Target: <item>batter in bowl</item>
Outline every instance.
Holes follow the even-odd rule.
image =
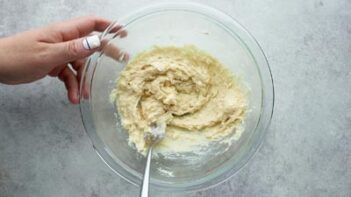
[[[220,140],[230,135],[239,138],[242,131],[240,127],[245,117],[247,102],[246,92],[240,84],[238,79],[215,58],[193,46],[185,46],[183,47],[156,47],[137,56],[129,63],[121,73],[115,88],[111,93],[111,97],[118,108],[123,127],[128,131],[130,145],[134,145],[139,152],[143,154],[147,151],[147,145],[144,140],[144,132],[150,132],[151,123],[166,123],[166,137],[156,146],[155,151],[161,153],[170,153],[185,152],[207,146],[211,141]]]

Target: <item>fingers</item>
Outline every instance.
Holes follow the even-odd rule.
[[[79,103],[79,87],[81,75],[84,68],[84,66],[86,59],[81,59],[75,61],[71,63],[71,65],[74,70],[73,70],[67,65],[61,65],[56,67],[50,72],[50,76],[58,76],[59,79],[64,82],[65,86],[67,90],[68,97],[71,103],[75,104]]]
[[[106,48],[104,50],[105,54],[119,61],[126,61],[129,59],[128,54],[122,51],[118,48],[112,45],[107,45],[107,41],[105,40],[100,41],[99,37],[96,34],[91,36],[87,37],[59,43],[51,44],[51,49],[53,57],[48,60],[52,64],[62,64],[87,57],[96,51],[101,49],[102,47]],[[125,36],[127,32],[123,31],[122,32],[121,36]]]
[[[120,38],[123,38],[127,36],[128,33],[125,29],[121,29],[117,32],[117,36],[120,36]]]
[[[81,79],[82,73],[84,69],[84,66],[86,62],[86,59],[80,59],[75,61],[71,64],[74,69],[75,70],[76,70],[77,75],[77,79],[81,89],[80,92],[81,95],[80,96],[86,99],[88,99],[90,95],[90,86],[89,81],[83,81],[83,84],[81,84]]]
[[[125,52],[120,49],[114,45],[113,44],[109,44],[104,47],[104,53],[105,55],[110,57],[116,60],[117,61],[123,61],[127,62],[129,60],[129,56],[128,53]]]
[[[97,50],[98,50],[101,44],[101,43],[98,36],[97,35],[93,35],[85,38],[81,38],[69,41],[51,44],[49,46],[49,50],[51,50],[51,52],[52,56],[46,61],[49,61],[48,64],[57,65],[64,64],[68,62],[71,62],[78,59],[84,58],[89,56]]]
[[[80,82],[82,74],[86,60],[87,59],[80,59],[78,60],[77,60],[72,63],[71,64],[73,68],[76,72],[76,76],[79,84],[80,84]]]
[[[100,17],[94,16],[83,16],[85,17],[80,17],[66,21],[58,23],[54,25],[54,29],[58,31],[60,33],[63,40],[61,41],[66,41],[74,39],[85,36],[89,34],[94,31],[104,31],[111,23],[111,21]]]
[[[122,25],[115,23],[111,24],[111,21],[106,19],[94,16],[89,16],[85,17],[81,17],[71,20],[55,24],[47,29],[55,33],[53,37],[49,37],[41,41],[49,48],[49,52],[45,51],[45,56],[50,56],[50,58],[45,58],[40,61],[45,61],[45,64],[54,65],[64,65],[75,60],[87,57],[91,55],[96,51],[102,49],[105,44],[104,41],[99,39],[99,36],[95,35],[90,36],[81,38],[84,36],[90,35],[94,31],[102,31],[108,28],[110,33],[115,33],[115,36],[119,36],[122,38],[127,36],[127,31],[123,29]],[[58,74],[57,71],[61,69],[55,69],[49,74],[54,76]]]
[[[72,104],[78,104],[79,102],[79,88],[78,81],[75,75],[72,70],[68,67],[66,67],[58,74],[59,79],[63,81],[67,90],[68,94],[68,98]]]
[[[62,70],[68,65],[64,64],[62,65],[61,65],[54,67],[54,69],[49,72],[49,76],[56,77],[57,77]]]
[[[124,26],[120,24],[115,23],[109,32],[114,33],[120,31],[122,31]]]
[[[115,23],[111,25],[112,26],[108,28],[107,31],[109,33],[115,33],[115,36],[113,37],[117,37],[118,36],[122,38],[127,36],[127,31],[123,28],[124,26],[120,24],[116,23]]]

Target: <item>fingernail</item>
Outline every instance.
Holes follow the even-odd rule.
[[[94,49],[100,46],[101,44],[100,40],[98,35],[94,35],[92,36],[86,37],[83,41],[83,46],[84,48],[89,50]]]

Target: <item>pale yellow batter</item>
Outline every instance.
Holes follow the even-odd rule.
[[[205,146],[211,141],[221,139],[233,133],[240,137],[239,128],[244,118],[247,104],[246,93],[238,81],[219,61],[193,46],[186,46],[182,47],[158,47],[140,54],[131,61],[122,72],[117,82],[116,89],[110,94],[115,101],[121,117],[123,127],[128,130],[130,144],[134,144],[139,153],[145,153],[147,146],[144,140],[144,133],[150,131],[150,124],[154,122],[165,122],[167,126],[165,138],[156,147],[157,152],[183,152],[190,151],[199,146]]]

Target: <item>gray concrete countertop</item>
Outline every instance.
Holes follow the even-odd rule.
[[[246,166],[228,181],[214,188],[204,191],[184,194],[174,193],[154,192],[152,196],[219,196],[223,197],[256,196],[334,196],[351,196],[351,0],[287,0],[283,1],[273,0],[226,0],[212,1],[200,1],[217,8],[231,15],[244,25],[256,38],[267,55],[273,74],[276,91],[276,104],[273,121],[264,143],[260,150]],[[55,78],[46,78],[35,83],[16,86],[0,85],[0,197],[57,197],[76,196],[83,197],[138,196],[139,189],[131,185],[113,173],[98,157],[95,153],[81,123],[78,106],[72,106],[67,101],[63,85]],[[147,0],[138,1],[102,0],[71,1],[67,0],[40,0],[12,1],[0,0],[0,36],[8,36],[20,31],[76,16],[94,14],[109,18],[116,19],[134,9],[155,1]]]

